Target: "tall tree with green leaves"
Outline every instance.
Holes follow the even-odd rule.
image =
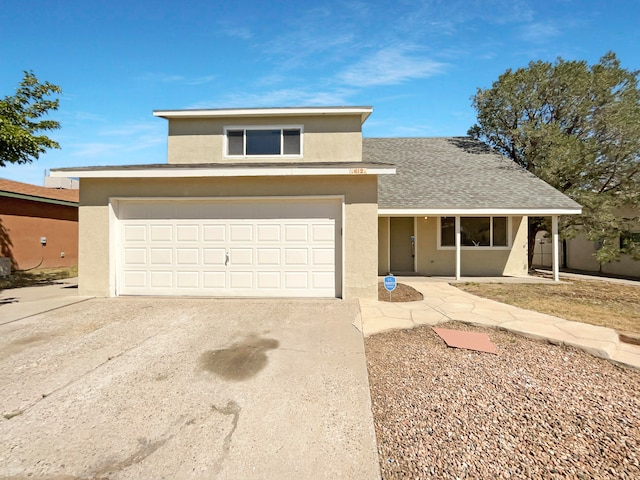
[[[60,148],[59,144],[41,133],[60,128],[59,122],[46,118],[50,112],[58,109],[59,100],[48,98],[53,95],[62,93],[61,88],[48,82],[41,83],[32,71],[25,71],[23,79],[20,83],[14,95],[7,96],[0,100],[0,168],[10,164],[19,164],[30,163],[51,148]]]
[[[592,66],[583,61],[566,61],[560,58],[554,63],[539,61],[529,63],[528,67],[506,71],[486,90],[478,89],[471,101],[478,114],[477,123],[469,129],[468,135],[481,140],[578,202],[583,206],[583,215],[561,217],[562,232],[568,239],[581,232],[598,246],[596,257],[601,263],[617,260],[623,252],[640,260],[640,243],[620,240],[632,238],[629,231],[640,219],[640,91],[638,87],[638,72],[624,69],[614,53],[609,52]],[[536,232],[548,229],[547,218],[529,218],[529,260],[531,264]]]

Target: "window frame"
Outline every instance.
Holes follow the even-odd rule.
[[[223,140],[222,144],[223,152],[223,158],[237,159],[258,158],[303,158],[304,132],[303,125],[297,124],[280,124],[276,125],[268,124],[264,125],[229,125],[223,127]],[[280,130],[280,154],[247,154],[247,138],[246,131],[262,130],[267,131]],[[284,154],[284,130],[299,130],[300,134],[300,153],[296,154]],[[229,140],[228,131],[241,131],[243,132],[242,138],[243,140],[243,153],[237,155],[233,154],[229,154]]]
[[[449,245],[442,245],[442,218],[454,218],[454,230],[456,224],[462,221],[463,218],[489,218],[490,228],[490,245],[486,246],[480,246],[460,245],[460,250],[474,250],[472,251],[489,250],[493,251],[500,250],[511,250],[512,246],[512,216],[504,215],[461,215],[457,216],[451,215],[439,215],[437,218],[437,250],[455,250],[456,248],[455,244],[451,246]],[[507,244],[504,246],[494,246],[494,218],[506,218],[506,228]],[[454,237],[454,244],[455,242],[455,235]]]

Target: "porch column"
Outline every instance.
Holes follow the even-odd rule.
[[[559,245],[558,222],[558,216],[554,215],[552,218],[552,261],[553,281],[559,281]]]
[[[461,236],[460,221],[460,217],[456,215],[455,220],[455,239],[456,255],[455,265],[456,269],[455,272],[455,276],[456,280],[460,280],[461,278]]]

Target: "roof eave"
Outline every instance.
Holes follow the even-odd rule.
[[[567,207],[545,207],[541,208],[378,208],[378,216],[485,216],[490,215],[499,216],[542,216],[565,215],[577,215],[582,213],[582,207],[571,208]]]
[[[193,109],[171,110],[153,110],[153,116],[169,119],[200,118],[231,118],[254,117],[313,116],[329,116],[360,115],[363,124],[373,111],[373,107],[369,106],[354,106],[352,107],[290,107],[268,108],[249,108],[227,109]]]
[[[173,168],[169,167],[161,168],[116,168],[62,169],[49,171],[51,177],[104,178],[185,178],[208,177],[248,177],[271,176],[302,176],[335,175],[384,175],[396,173],[396,167],[387,165],[368,165],[353,165],[345,166],[341,165],[331,166],[285,166],[253,168],[249,165],[241,167],[221,167],[213,168],[201,167],[187,168],[183,166]]]

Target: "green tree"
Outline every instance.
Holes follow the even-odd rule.
[[[41,133],[60,128],[59,122],[49,119],[40,119],[47,116],[49,112],[57,110],[59,105],[59,100],[47,98],[52,95],[61,93],[61,88],[48,82],[40,83],[33,72],[24,71],[24,79],[20,83],[14,95],[0,99],[0,167],[15,163],[19,164],[30,163],[35,160],[49,148],[60,148],[59,144]]]
[[[623,252],[640,260],[640,244],[619,239],[629,237],[631,226],[639,221],[640,201],[640,91],[638,87],[638,72],[623,69],[614,53],[609,52],[592,66],[583,61],[565,61],[560,58],[554,63],[537,61],[515,71],[507,70],[488,90],[478,89],[471,101],[478,114],[477,124],[470,128],[468,134],[481,140],[578,202],[583,206],[583,215],[561,217],[562,234],[569,239],[581,232],[590,240],[598,243],[596,258],[602,262],[617,260]],[[529,218],[529,260],[531,264],[536,232],[548,229],[548,218]]]

